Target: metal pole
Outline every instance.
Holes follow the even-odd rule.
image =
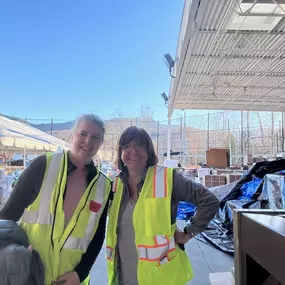
[[[157,151],[157,156],[159,156],[159,120],[157,123],[157,148],[156,153]]]
[[[184,122],[183,137],[183,166],[185,166],[186,152],[186,110],[184,110]]]
[[[249,124],[249,111],[247,111],[246,114],[246,153],[249,154],[249,145],[250,139]]]
[[[223,135],[224,135],[226,127],[225,126],[226,122],[225,124],[225,112],[223,109],[222,113],[223,117]]]
[[[271,112],[271,148],[272,158],[274,155],[274,142],[275,138],[274,133],[274,114],[275,113]]]
[[[50,132],[51,130],[51,134],[52,136],[53,128],[53,118],[51,118],[51,128]]]
[[[228,118],[228,132],[229,146],[230,163],[230,165],[233,165],[232,156],[232,148],[231,141],[230,126],[230,122]]]
[[[180,126],[179,135],[181,146],[179,158],[179,163],[182,164],[183,162],[183,156],[182,156],[183,154],[181,153],[184,153],[184,144],[183,146],[184,141],[183,143],[184,138],[183,131],[183,120],[182,115],[181,113],[180,122]]]
[[[209,133],[210,125],[210,115],[208,112],[208,118],[207,133],[207,150],[211,149],[210,148],[210,131]]]
[[[282,150],[282,124],[280,120],[279,119],[279,124],[278,137],[277,144],[278,144],[277,148],[277,152],[281,152]]]
[[[241,160],[243,164],[244,156],[244,135],[243,120],[244,115],[243,117],[243,111],[241,111],[241,154],[242,158]]]
[[[169,115],[168,118],[168,122],[167,137],[167,159],[170,160],[170,156],[171,142],[171,119]]]
[[[235,135],[235,126],[233,125],[232,131],[233,129],[233,134],[235,141],[235,164],[237,164],[237,137]]]
[[[281,146],[282,144],[281,149],[283,153],[284,150],[284,128],[285,126],[284,121],[285,115],[284,117],[284,112],[282,112],[282,120],[281,125],[282,123],[281,132],[282,139]]]
[[[278,131],[276,134],[276,153],[278,153],[279,149],[279,143],[278,139],[279,141]]]

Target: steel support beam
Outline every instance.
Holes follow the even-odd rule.
[[[279,17],[284,18],[285,16],[285,14],[284,13],[280,14],[276,13],[254,13],[248,12],[250,13],[239,13],[239,16],[244,17]]]
[[[225,94],[218,94],[214,97],[215,96],[210,97],[210,94],[187,94],[189,95],[185,97],[181,100],[177,100],[179,105],[179,101],[184,102],[187,104],[187,99],[191,98],[195,100],[197,98],[199,98],[199,103],[197,104],[212,104],[212,102],[218,100],[219,104],[223,104],[227,105],[227,103],[230,104],[234,104],[232,103],[239,104],[245,104],[250,103],[250,101],[254,99],[255,96],[241,97],[237,100],[236,97],[226,97],[225,99]],[[268,104],[272,103],[276,103],[285,104],[285,97],[283,98],[266,97],[264,98],[256,99],[253,104],[258,103],[256,104],[263,103]],[[191,95],[195,95],[194,99]],[[231,101],[231,100],[235,100],[236,101]],[[192,101],[194,100],[190,100],[188,101]]]
[[[253,71],[216,71],[212,72],[186,72],[186,75],[190,75],[209,76],[264,76],[264,75],[268,77],[280,77],[284,78],[285,76],[285,72],[271,72]]]
[[[266,104],[262,104],[256,105],[258,104],[251,104],[253,105],[248,104],[244,106],[231,104],[223,105],[217,103],[213,104],[203,104],[203,102],[202,102],[198,104],[192,104],[194,103],[188,104],[176,104],[175,108],[177,109],[181,109],[183,108],[188,109],[209,110],[234,110],[239,111],[243,110],[250,111],[279,111],[277,112],[285,111],[285,104],[281,104],[273,106],[273,105]]]
[[[219,34],[223,35],[228,34],[238,34],[261,35],[259,36],[263,35],[272,36],[285,35],[285,31],[274,31],[274,30],[270,32],[266,31],[259,31],[241,30],[240,31],[234,30],[228,30],[224,31],[220,31]],[[217,32],[217,30],[215,29],[209,30],[201,29],[200,28],[199,33],[205,33],[216,34]]]
[[[245,89],[250,90],[268,90],[266,89],[275,90],[284,90],[285,92],[285,85],[284,87],[266,86],[250,86],[245,85],[241,86],[233,85],[234,86],[228,85],[205,85],[201,84],[195,85],[183,85],[182,83],[181,87],[184,88],[192,88],[190,89],[199,88],[206,88],[211,89],[209,88],[222,89],[235,89],[235,90],[247,88]]]
[[[235,59],[242,60],[260,60],[264,61],[271,60],[277,60],[275,59],[283,60],[285,59],[285,55],[283,56],[276,56],[278,57],[270,56],[250,56],[232,55],[221,56],[219,55],[211,55],[207,57],[210,59],[214,59],[221,60],[219,59],[233,60],[237,60]],[[206,55],[191,55],[191,58],[197,59],[201,59],[205,58]],[[285,54],[285,51],[281,51],[284,52]]]
[[[282,50],[275,49],[277,50],[273,49],[236,49],[238,48],[234,49],[230,49],[225,47],[226,48],[216,47],[218,49],[222,51],[237,52],[274,52],[285,53],[285,50],[281,49]]]

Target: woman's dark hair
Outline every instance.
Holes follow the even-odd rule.
[[[131,126],[126,129],[122,134],[120,138],[118,143],[117,158],[118,168],[122,171],[125,167],[124,163],[121,158],[122,151],[123,147],[130,143],[130,142],[134,140],[137,145],[145,147],[146,151],[148,155],[147,166],[152,166],[157,164],[158,163],[158,159],[156,154],[155,153],[153,144],[152,140],[149,135],[144,129],[136,127],[137,126]]]

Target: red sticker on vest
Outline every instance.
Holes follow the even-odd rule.
[[[92,200],[90,202],[90,211],[95,212],[97,213],[101,208],[102,205]]]

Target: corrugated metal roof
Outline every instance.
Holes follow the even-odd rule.
[[[271,8],[274,3],[276,13],[267,14],[263,16],[252,14],[255,8],[259,8],[261,1],[251,1],[256,3],[247,11],[242,10],[244,4],[242,0],[191,0],[189,18],[185,17],[185,10],[182,24],[184,39],[180,34],[178,46],[176,65],[174,69],[175,78],[171,82],[169,101],[169,114],[171,115],[174,109],[214,109],[268,111],[285,111],[285,8],[284,1],[271,1]],[[279,21],[271,30],[243,30],[243,19],[254,19],[251,17],[258,17],[265,23],[267,28],[272,23],[276,23],[276,16]],[[233,20],[241,22],[239,29],[229,29]],[[260,29],[264,29],[261,24]]]

